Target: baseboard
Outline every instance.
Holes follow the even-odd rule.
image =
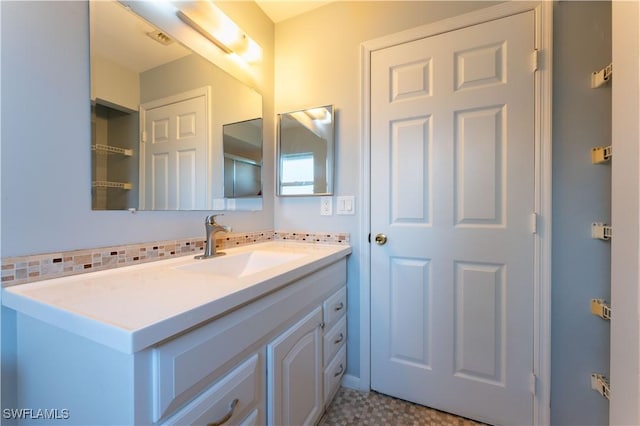
[[[346,374],[345,374],[342,379],[342,386],[351,389],[368,391],[370,389],[361,389],[361,382],[360,378],[352,375]]]

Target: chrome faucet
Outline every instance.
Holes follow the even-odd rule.
[[[224,255],[224,252],[216,252],[215,239],[215,234],[219,232],[230,232],[231,228],[230,227],[221,225],[217,223],[215,218],[219,215],[208,215],[205,220],[206,238],[207,236],[204,252],[202,255],[195,256],[195,259],[205,259]]]

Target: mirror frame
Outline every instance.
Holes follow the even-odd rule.
[[[325,196],[330,196],[334,195],[335,151],[335,126],[336,110],[334,104],[328,104],[315,107],[281,113],[278,114],[277,126],[276,179],[276,195],[279,197],[302,197]],[[315,110],[321,108],[328,108],[331,121],[330,132],[331,140],[327,141],[327,158],[325,162],[326,176],[326,191],[300,194],[283,194],[281,181],[283,172],[282,168],[283,152],[282,147],[283,143],[282,126],[282,119],[283,115],[289,115],[297,113],[305,113],[306,111]],[[314,181],[314,187],[316,182]]]

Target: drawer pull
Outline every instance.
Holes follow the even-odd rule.
[[[340,311],[344,306],[343,302],[340,302],[337,306],[336,304],[335,311]]]
[[[334,344],[338,344],[342,342],[344,340],[344,336],[343,333],[340,333],[339,337],[334,341]]]
[[[207,424],[207,426],[220,426],[227,422],[233,415],[234,411],[236,407],[239,402],[239,399],[235,398],[229,405],[229,410],[225,416],[218,420]]]
[[[339,371],[334,374],[334,377],[338,377],[339,376],[344,372],[344,368],[342,363],[341,362]]]

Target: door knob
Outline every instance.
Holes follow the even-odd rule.
[[[387,236],[384,234],[380,233],[375,236],[375,242],[379,245],[384,245],[387,241]]]

